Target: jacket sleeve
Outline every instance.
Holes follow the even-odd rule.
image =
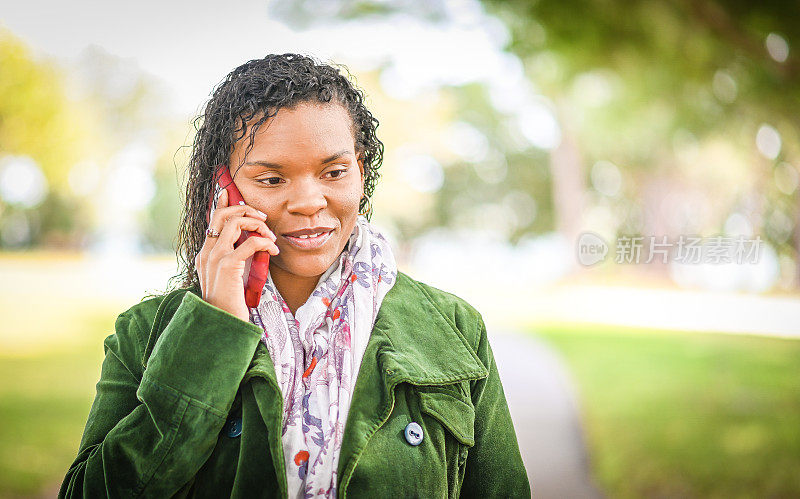
[[[67,473],[59,492],[59,497],[170,497],[192,478],[211,454],[241,381],[254,353],[262,332],[258,327],[207,303],[191,292],[185,292],[179,306],[156,342],[144,369],[142,358],[150,327],[137,305],[118,317],[114,332],[104,342],[105,355],[96,392],[76,458]]]
[[[480,318],[480,335],[478,340],[477,355],[489,371],[489,376],[472,382],[472,400],[476,411],[474,431],[475,445],[468,450],[464,479],[461,489],[461,497],[500,497],[531,498],[531,490],[526,471],[521,456],[516,435],[492,351],[487,337],[485,324]]]

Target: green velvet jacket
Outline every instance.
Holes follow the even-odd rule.
[[[64,480],[58,497],[287,497],[287,484],[281,440],[282,396],[261,329],[203,301],[198,288],[179,290],[140,302],[117,317],[115,332],[104,341],[105,357],[97,390],[76,458]],[[502,387],[481,315],[462,299],[414,280],[402,272],[382,303],[356,380],[338,465],[338,497],[530,497],[530,488]],[[423,443],[409,446],[404,437],[405,426],[415,420],[423,429]],[[241,433],[230,430],[241,421]]]

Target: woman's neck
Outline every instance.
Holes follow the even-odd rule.
[[[307,301],[317,284],[320,276],[305,277],[292,274],[276,266],[270,266],[270,272],[272,280],[280,294],[293,314]]]

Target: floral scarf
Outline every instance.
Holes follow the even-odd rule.
[[[250,309],[251,321],[265,330],[262,338],[272,358],[283,397],[282,441],[288,480],[289,497],[336,497],[337,470],[344,429],[358,372],[381,302],[396,280],[397,270],[395,259],[387,240],[360,214],[353,231],[341,255],[321,277],[309,299],[293,315],[275,286],[270,275],[258,307]]]

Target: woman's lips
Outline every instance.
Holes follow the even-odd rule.
[[[322,233],[315,237],[302,238],[285,235],[282,236],[293,246],[299,249],[307,250],[319,248],[328,241],[333,231],[333,230],[327,231],[329,232]]]

